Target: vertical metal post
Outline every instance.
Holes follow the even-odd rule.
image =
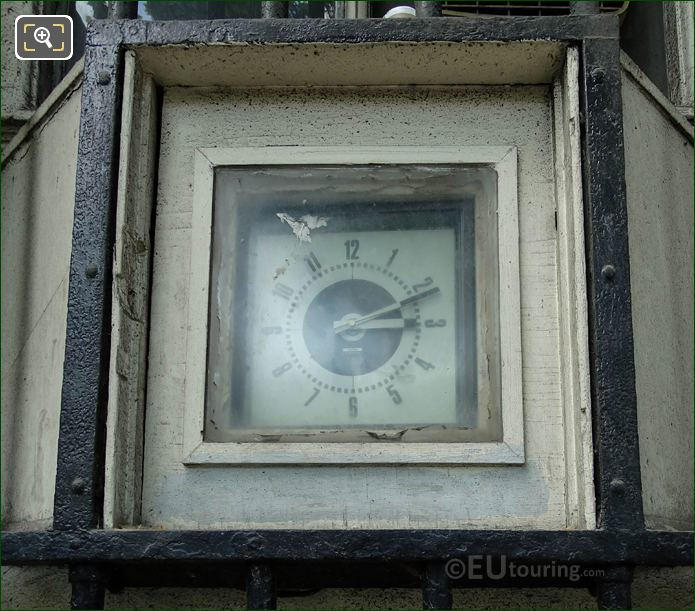
[[[597,596],[598,608],[611,610],[628,609],[632,609],[631,593],[632,569],[628,567],[620,566],[605,569],[605,575],[598,581],[597,588]]]
[[[263,18],[288,18],[289,3],[285,1],[269,0],[264,0],[261,4],[261,12]]]
[[[615,38],[585,38],[583,44],[581,83],[580,89],[584,119],[583,160],[589,301],[591,380],[596,457],[598,519],[600,527],[608,529],[644,530],[637,420],[626,197],[621,92],[620,52],[616,19]]]
[[[276,597],[275,582],[272,567],[266,564],[251,564],[247,570],[246,581],[247,609],[276,609]]]
[[[446,570],[446,564],[443,562],[433,562],[427,564],[424,570],[423,581],[423,609],[452,609],[452,594],[450,586],[450,580]]]
[[[441,16],[441,2],[437,1],[422,0],[420,1],[414,1],[417,17],[427,18],[428,17],[437,17]]]
[[[587,1],[581,0],[583,1],[570,1],[570,8],[571,14],[582,15],[600,14],[600,1]]]
[[[79,143],[66,329],[66,339],[54,503],[54,530],[84,530],[100,527],[102,519],[106,406],[110,352],[111,276],[115,212],[115,186],[118,161],[118,141],[121,87],[120,41],[114,40],[112,44],[86,47]],[[100,570],[89,565],[71,568],[73,608],[103,608],[103,583]]]
[[[104,577],[100,568],[92,565],[78,565],[70,567],[69,575],[69,579],[72,585],[71,605],[71,609],[103,609],[104,605],[105,589]]]
[[[108,15],[110,19],[133,19],[137,18],[138,2],[133,0],[127,0],[125,1],[112,1],[108,2]]]

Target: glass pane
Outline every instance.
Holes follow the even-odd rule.
[[[500,439],[495,172],[482,167],[398,166],[219,168],[216,174],[211,266],[206,439],[210,441],[276,440],[289,441],[378,441],[395,438],[404,441],[487,441]]]

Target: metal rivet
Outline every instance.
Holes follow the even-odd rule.
[[[87,266],[85,270],[86,276],[90,278],[94,278],[97,274],[98,270],[97,266],[93,264],[91,264]]]
[[[80,495],[84,493],[86,485],[84,480],[78,476],[72,481],[71,485],[71,489],[73,494]]]
[[[610,483],[610,487],[611,493],[615,495],[622,496],[625,492],[626,486],[624,481],[619,478],[614,478]]]
[[[610,264],[607,264],[602,268],[601,273],[604,279],[609,280],[613,279],[614,278],[616,274],[616,270],[614,266]]]
[[[594,77],[595,81],[599,83],[603,82],[603,81],[605,77],[605,72],[602,68],[598,68],[592,71],[592,76]]]
[[[111,75],[109,71],[107,70],[100,70],[97,74],[97,80],[98,84],[103,85],[105,85],[109,83],[111,79]]]

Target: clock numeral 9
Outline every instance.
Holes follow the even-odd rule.
[[[386,389],[389,395],[392,399],[395,404],[401,404],[402,402],[402,398],[399,392],[395,389],[393,385],[389,385]]]
[[[431,319],[428,319],[424,321],[424,326],[428,328],[439,327],[445,327],[446,325],[446,320],[442,319],[435,320]]]
[[[291,369],[292,365],[289,361],[281,366],[273,370],[272,374],[275,378],[280,376],[287,371]]]
[[[262,327],[261,331],[263,335],[274,335],[281,334],[282,332],[282,327]]]
[[[344,243],[346,251],[346,260],[356,260],[360,258],[357,254],[359,248],[359,240],[348,240]]]
[[[418,283],[413,285],[412,287],[415,292],[419,292],[420,290],[429,286],[433,284],[433,280],[430,276],[426,277],[422,283]]]
[[[349,398],[349,416],[352,418],[356,418],[358,414],[357,404],[358,405],[357,397],[354,397],[354,396]]]

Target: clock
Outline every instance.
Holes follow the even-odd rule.
[[[338,168],[317,166],[312,168],[218,169],[215,179],[210,292],[206,438],[210,441],[278,440],[289,441],[399,441],[482,439],[495,434],[498,417],[488,417],[489,425],[480,426],[478,300],[476,263],[477,237],[485,234],[475,226],[482,219],[474,189],[451,189],[451,174],[459,176],[461,170],[387,166]]]

